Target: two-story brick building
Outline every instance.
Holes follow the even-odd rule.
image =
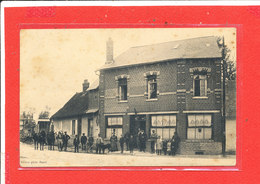
[[[99,113],[100,133],[105,138],[109,138],[113,131],[119,136],[128,132],[136,136],[139,128],[145,131],[148,136],[147,148],[150,148],[149,137],[153,129],[164,139],[170,139],[176,130],[181,139],[179,153],[184,154],[221,154],[221,141],[222,133],[221,112],[222,106],[221,93],[221,62],[222,54],[217,42],[217,37],[203,37],[136,47],[132,47],[117,57],[113,59],[113,43],[111,39],[107,43],[107,60],[105,65],[100,69],[99,90]]]

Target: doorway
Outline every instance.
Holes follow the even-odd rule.
[[[145,131],[143,132],[146,132],[146,116],[144,115],[140,116],[142,115],[138,116],[131,116],[130,121],[130,134],[134,135],[135,137],[138,133],[139,128],[140,129]]]

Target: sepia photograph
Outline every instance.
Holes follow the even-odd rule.
[[[20,167],[115,167],[154,166],[236,166],[236,86],[237,30],[231,27],[216,27],[212,28],[127,28],[41,29],[20,29]]]

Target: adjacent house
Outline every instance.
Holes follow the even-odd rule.
[[[80,135],[84,133],[88,136],[93,136],[94,138],[98,136],[99,131],[98,118],[98,102],[99,98],[98,91],[98,80],[89,87],[89,83],[86,79],[82,85],[83,89],[82,92],[77,93],[59,110],[51,117],[52,124],[55,132],[61,131],[65,132],[66,131],[68,135],[72,136],[72,137],[76,135]]]
[[[150,134],[153,129],[164,139],[170,139],[176,130],[181,140],[179,150],[179,154],[221,154],[222,128],[221,114],[222,106],[221,73],[221,61],[222,55],[216,37],[210,36],[170,42],[134,47],[130,48],[126,51],[115,58],[113,56],[113,43],[111,39],[107,41],[107,60],[105,65],[99,70],[100,74],[99,81],[99,116],[100,132],[103,137],[108,139],[114,131],[117,136],[128,133],[137,135],[138,129],[144,130],[148,136],[147,149],[150,149]],[[72,127],[71,123],[72,119],[70,121],[70,127]],[[73,107],[72,112],[76,110]]]

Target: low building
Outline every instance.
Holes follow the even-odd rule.
[[[99,106],[100,132],[103,138],[109,139],[113,131],[118,137],[122,134],[130,133],[136,136],[139,128],[144,130],[148,136],[147,147],[148,151],[150,147],[150,134],[153,129],[164,139],[171,139],[174,133],[177,132],[181,140],[179,149],[179,153],[184,154],[221,154],[222,148],[222,133],[221,112],[222,108],[221,81],[221,49],[218,44],[216,37],[203,37],[198,38],[162,43],[131,48],[117,57],[113,59],[113,43],[111,39],[107,43],[107,60],[105,65],[100,69],[99,92]]]
[[[51,118],[53,125],[54,131],[56,132],[60,131],[65,132],[72,137],[76,135],[81,135],[84,133],[88,136],[92,136],[95,138],[97,137],[99,132],[98,115],[98,80],[89,87],[89,83],[86,79],[83,84],[83,88],[82,92],[77,93],[59,110],[54,114]]]

